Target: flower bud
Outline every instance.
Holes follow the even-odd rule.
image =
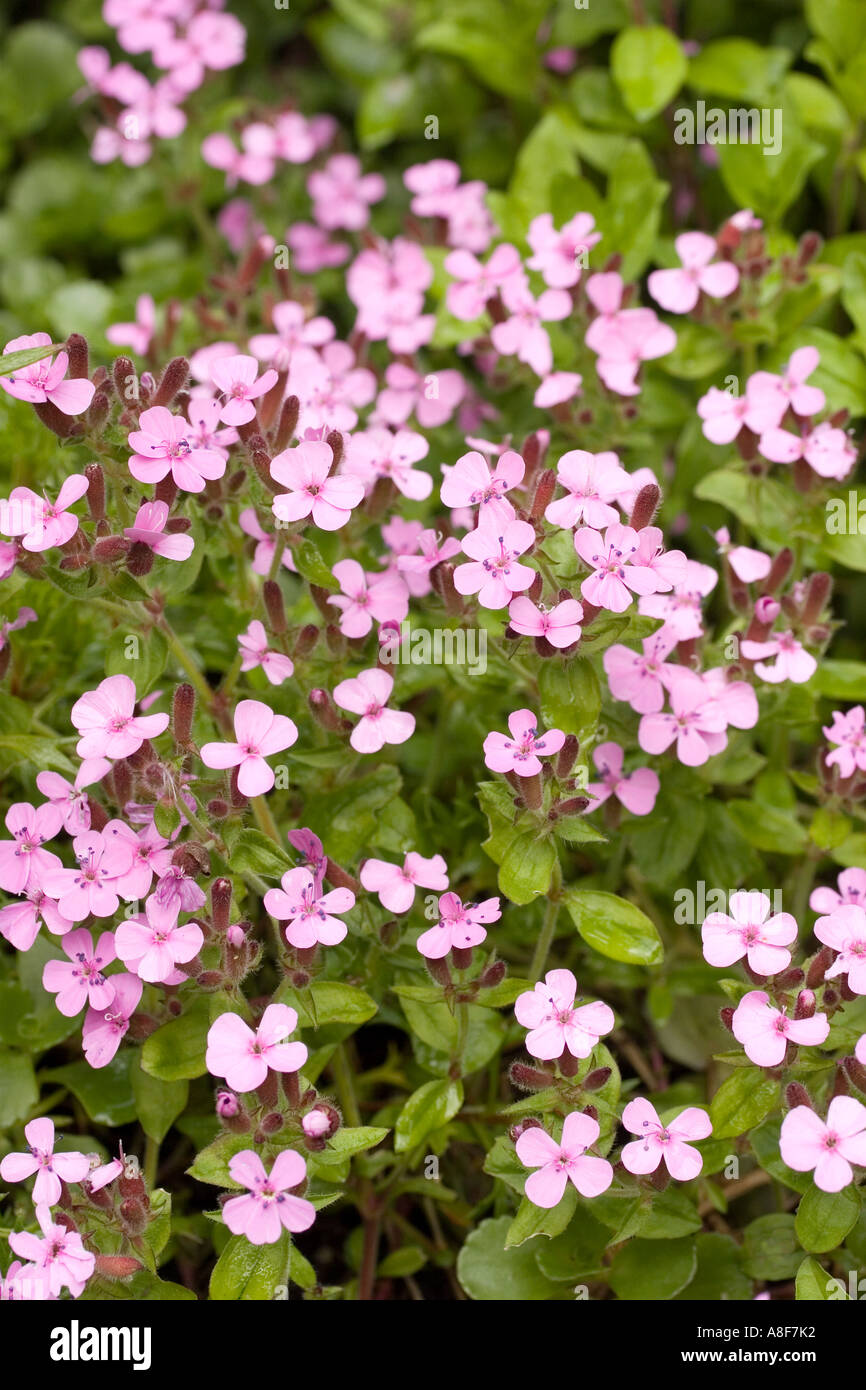
[[[798,996],[795,1007],[794,1016],[795,1020],[803,1020],[811,1018],[814,1014],[816,1009],[816,997],[813,991],[807,988],[801,991]]]
[[[302,660],[312,652],[316,645],[319,635],[319,628],[314,624],[307,624],[297,633],[292,651],[293,658],[297,661]]]
[[[105,391],[96,391],[87,412],[87,422],[89,430],[97,433],[101,432],[108,418],[110,409],[110,403],[108,395]]]
[[[635,530],[640,530],[650,525],[661,501],[661,492],[657,483],[648,483],[639,490],[636,497],[628,525]]]
[[[527,806],[533,810],[541,809],[543,797],[541,779],[537,773],[532,776],[521,778],[521,794]]]
[[[332,468],[334,472],[337,470],[342,460],[344,451],[344,441],[343,436],[338,430],[330,430],[326,436],[326,442],[332,450],[333,458]]]
[[[68,338],[65,346],[68,357],[68,376],[72,379],[85,379],[89,377],[89,348],[86,338],[78,333],[71,333]]]
[[[584,1090],[591,1092],[600,1089],[606,1084],[612,1073],[611,1067],[600,1067],[592,1070],[584,1079],[582,1084]]]
[[[576,735],[570,733],[565,736],[564,742],[557,756],[555,767],[556,776],[561,779],[567,777],[573,766],[580,750],[580,744]]]
[[[270,628],[274,634],[280,635],[286,632],[287,628],[285,609],[281,589],[275,580],[266,579],[263,588],[263,598]]]
[[[189,375],[189,363],[185,357],[180,356],[171,360],[166,367],[154,394],[152,402],[154,406],[169,406],[174,400],[176,396],[186,385]]]
[[[361,885],[353,876],[344,870],[331,859],[326,857],[325,863],[324,878],[335,887],[342,887],[347,889],[357,896],[361,894]]]
[[[220,1090],[217,1094],[215,1104],[216,1113],[220,1119],[228,1119],[233,1118],[240,1113],[241,1106],[238,1097],[234,1092],[227,1090]]]
[[[808,581],[801,617],[804,624],[808,625],[816,623],[829,599],[832,592],[833,582],[831,576],[824,572],[815,572]]]
[[[302,1119],[302,1127],[306,1136],[310,1138],[322,1138],[331,1132],[331,1120],[325,1110],[317,1107],[306,1114]]]
[[[281,411],[274,441],[274,450],[278,453],[283,451],[289,444],[295,432],[300,412],[300,402],[297,395],[291,395],[284,402]]]
[[[225,877],[218,877],[211,886],[211,913],[214,927],[217,932],[224,932],[228,929],[232,894],[232,885],[231,880]]]
[[[541,473],[536,484],[529,515],[532,521],[537,521],[542,518],[547,507],[551,501],[556,487],[557,475],[554,469],[547,469]]]
[[[96,540],[93,547],[92,554],[94,561],[99,564],[110,564],[115,563],[127,556],[132,547],[130,542],[125,536],[113,535]]]
[[[507,967],[505,961],[497,961],[489,963],[482,972],[478,981],[480,988],[485,989],[494,988],[504,980],[507,972]]]
[[[181,683],[175,690],[173,698],[173,705],[172,724],[175,741],[178,747],[182,749],[186,748],[190,743],[195,706],[195,691],[189,683]]]
[[[815,989],[823,982],[826,972],[832,964],[836,954],[829,946],[823,945],[809,965],[806,975],[806,986],[810,989]]]
[[[308,704],[313,716],[320,725],[329,732],[338,732],[341,726],[341,720],[328,692],[319,688],[315,688],[308,694]]]
[[[513,1062],[509,1070],[509,1079],[516,1088],[526,1091],[537,1092],[547,1088],[551,1085],[552,1078],[550,1074],[522,1062]]]

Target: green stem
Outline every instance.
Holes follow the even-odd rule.
[[[250,803],[255,818],[261,830],[277,845],[282,845],[280,833],[264,795],[251,798]]]
[[[340,1105],[347,1123],[352,1127],[361,1126],[361,1116],[354,1090],[345,1044],[339,1044],[331,1059],[330,1067],[336,1088]]]
[[[197,664],[164,615],[158,621],[158,627],[163,634],[170,650],[204,703],[207,710],[211,711],[214,693],[202,674]]]
[[[541,931],[537,941],[530,968],[529,977],[530,983],[534,984],[541,978],[554,937],[559,908],[559,900],[550,898],[547,903]]]
[[[144,1177],[148,1191],[152,1192],[156,1186],[158,1169],[160,1144],[147,1135],[144,1160]]]

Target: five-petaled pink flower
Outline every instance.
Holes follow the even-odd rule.
[[[298,1027],[298,1015],[294,1009],[284,1004],[271,1004],[265,1010],[255,1032],[237,1013],[227,1012],[222,1014],[211,1024],[207,1038],[206,1067],[212,1075],[224,1078],[232,1090],[244,1093],[253,1091],[263,1084],[270,1070],[282,1073],[298,1072],[307,1060],[308,1050],[304,1043],[285,1041]]]
[[[68,962],[57,959],[48,960],[43,969],[42,983],[45,990],[56,995],[56,1004],[60,1013],[67,1017],[75,1017],[86,1004],[98,1010],[108,1007],[114,996],[113,982],[104,975],[105,968],[116,959],[114,933],[106,932],[101,935],[95,947],[90,931],[82,928],[65,933],[60,944],[68,958]]]
[[[783,1119],[780,1136],[780,1152],[785,1165],[797,1172],[814,1171],[814,1184],[824,1192],[837,1193],[852,1182],[854,1176],[851,1164],[866,1168],[866,1108],[858,1099],[839,1094],[831,1100],[825,1121],[806,1105],[795,1106]]]
[[[670,691],[671,713],[650,713],[643,715],[639,726],[638,737],[641,748],[652,754],[660,754],[676,741],[678,759],[686,766],[701,766],[712,756],[721,751],[727,745],[727,722],[722,705],[712,697],[707,687],[697,674],[684,668],[673,683],[672,677]]]
[[[321,880],[306,867],[298,867],[287,871],[281,878],[281,888],[267,890],[263,900],[265,908],[276,920],[288,922],[285,931],[288,943],[298,949],[308,949],[318,944],[337,945],[347,936],[347,926],[335,914],[345,914],[355,906],[355,894],[349,889],[341,886],[323,894]]]
[[[149,983],[177,983],[177,964],[192,961],[200,950],[204,940],[201,927],[193,921],[182,925],[161,913],[155,895],[147,899],[144,911],[120,922],[115,931],[115,948],[118,956],[129,969],[142,980]]]
[[[562,455],[557,465],[557,480],[566,490],[566,495],[550,503],[545,510],[545,519],[555,526],[571,529],[581,522],[594,530],[616,524],[621,516],[613,503],[630,485],[630,476],[622,467],[616,454],[610,451],[594,454],[577,448]]]
[[[156,737],[167,728],[169,721],[167,713],[135,717],[136,690],[133,682],[127,675],[117,674],[104,679],[95,690],[86,692],[72,707],[71,720],[81,736],[76,747],[79,756],[86,759],[106,757],[113,760],[126,757],[138,751],[144,741]]]
[[[440,488],[440,498],[448,508],[479,507],[479,522],[486,520],[495,523],[505,524],[514,518],[514,508],[506,497],[507,492],[521,485],[525,471],[525,461],[515,450],[505,450],[497,459],[492,471],[480,451],[472,450],[459,458],[453,466],[443,465],[443,481]]]
[[[560,1058],[566,1050],[574,1057],[583,1059],[589,1056],[601,1037],[613,1029],[615,1021],[613,1011],[605,1002],[597,1001],[575,1006],[577,982],[572,972],[565,968],[547,972],[543,982],[539,981],[532,990],[519,995],[514,1006],[516,1018],[521,1025],[530,1030],[526,1039],[526,1046],[531,1055],[542,1060],[554,1060]]]
[[[706,960],[716,967],[727,967],[746,955],[750,969],[760,975],[774,975],[786,969],[791,963],[791,953],[786,947],[797,939],[798,930],[796,921],[791,914],[783,912],[770,916],[771,904],[766,894],[758,891],[739,891],[731,895],[729,903],[730,913],[712,912],[705,917],[702,927],[703,952]]]
[[[573,544],[578,555],[594,572],[581,583],[581,596],[587,602],[615,613],[622,613],[632,604],[634,594],[645,595],[655,593],[660,586],[652,570],[639,559],[633,563],[634,557],[638,555],[640,542],[639,533],[619,522],[607,527],[604,537],[595,529],[584,527],[576,531]]]
[[[0,531],[7,535],[18,537],[24,550],[35,553],[66,544],[78,530],[79,519],[68,510],[88,491],[88,480],[83,474],[73,474],[65,479],[54,503],[46,495],[40,496],[27,487],[15,487],[7,500],[0,501]]]
[[[330,476],[334,453],[328,443],[320,441],[305,441],[277,455],[271,460],[270,471],[275,481],[287,487],[289,491],[274,498],[272,505],[274,513],[282,522],[293,522],[310,515],[315,525],[323,530],[332,531],[343,527],[350,518],[352,510],[364,499],[364,486],[360,478],[343,475]]]
[[[339,596],[329,597],[327,601],[342,611],[339,631],[351,638],[364,637],[370,632],[374,621],[401,624],[408,614],[409,599],[407,586],[400,574],[392,571],[367,575],[356,560],[347,558],[336,563],[331,570],[342,591]]]
[[[649,814],[653,809],[659,789],[659,778],[653,770],[648,768],[638,768],[628,776],[623,775],[624,752],[620,745],[613,742],[606,742],[593,750],[593,760],[601,776],[601,781],[589,783],[586,790],[592,801],[589,811],[594,811],[612,795],[632,814],[640,816]]]
[[[508,605],[514,594],[524,591],[531,586],[536,576],[535,569],[518,562],[518,557],[535,546],[536,538],[535,530],[529,523],[518,520],[507,521],[504,525],[497,518],[480,523],[478,528],[463,538],[462,549],[472,562],[459,565],[454,572],[454,586],[461,595],[478,594],[479,604],[490,609],[499,609]]]
[[[258,620],[253,620],[245,633],[240,635],[238,639],[242,659],[241,670],[245,672],[260,666],[270,684],[279,686],[294,673],[293,661],[286,655],[269,647],[264,625]]]
[[[48,401],[64,414],[72,416],[80,414],[90,406],[96,387],[86,378],[65,379],[69,363],[68,354],[62,350],[53,356],[49,355],[32,364],[14,371],[10,376],[0,377],[0,387],[17,399],[34,404]],[[51,345],[51,338],[47,333],[42,332],[31,335],[24,335],[9,341],[4,348],[4,355]]]
[[[740,272],[732,262],[711,260],[718,250],[715,238],[701,232],[686,232],[675,239],[675,247],[682,264],[681,268],[657,270],[649,275],[647,283],[650,295],[666,310],[678,314],[689,313],[696,305],[701,291],[712,298],[725,298],[732,294],[739,284]]]
[[[797,684],[806,683],[817,669],[817,661],[789,631],[771,635],[766,641],[743,640],[740,645],[741,654],[748,660],[755,661],[755,673],[766,682],[776,684],[787,681]],[[774,665],[766,665],[767,657],[776,657]]]
[[[199,448],[190,443],[191,427],[183,417],[173,415],[166,407],[156,406],[142,412],[138,422],[139,428],[128,435],[128,442],[134,453],[127,459],[130,472],[139,483],[156,483],[170,474],[179,488],[185,491],[197,493],[203,491],[206,481],[222,478],[226,468],[226,460],[222,451]],[[151,525],[149,529],[163,529]]]
[[[626,1105],[622,1115],[622,1124],[630,1132],[641,1137],[623,1146],[621,1159],[628,1172],[641,1175],[654,1172],[663,1159],[669,1173],[675,1180],[686,1181],[694,1178],[702,1171],[703,1157],[690,1141],[705,1139],[712,1133],[712,1126],[708,1113],[697,1107],[689,1107],[680,1112],[673,1121],[663,1124],[657,1112],[650,1102],[644,1098],[637,1098]]]
[[[238,742],[209,742],[201,747],[201,757],[206,766],[213,769],[238,768],[238,787],[243,796],[254,797],[267,793],[274,785],[275,775],[264,759],[292,746],[298,738],[298,729],[291,719],[282,715],[275,715],[269,707],[260,701],[247,699],[238,703],[234,715],[234,731]]]
[[[492,732],[487,735],[483,744],[486,767],[500,773],[511,771],[520,777],[529,777],[539,774],[543,767],[539,756],[549,756],[561,749],[565,741],[565,733],[556,729],[551,729],[539,735],[537,727],[537,716],[525,708],[512,713],[508,719],[511,739],[498,732]]]
[[[845,712],[833,711],[833,723],[831,727],[824,726],[823,731],[829,742],[836,745],[826,757],[827,766],[838,765],[841,777],[846,778],[852,776],[856,770],[866,771],[866,711],[862,705],[858,705]]]
[[[360,881],[367,891],[376,893],[383,906],[389,911],[399,913],[408,912],[414,902],[416,886],[441,891],[448,888],[448,878],[446,862],[440,854],[428,859],[414,852],[406,854],[403,867],[373,858],[365,859],[360,872]]]
[[[33,1192],[33,1203],[53,1206],[60,1200],[62,1183],[80,1182],[90,1171],[90,1159],[80,1151],[54,1152],[55,1136],[54,1122],[46,1117],[31,1120],[24,1128],[25,1138],[29,1147],[29,1153],[8,1153],[0,1163],[0,1178],[5,1182],[20,1182],[36,1174]]]
[[[440,916],[438,922],[419,937],[416,944],[418,951],[428,959],[441,959],[453,949],[465,950],[482,943],[487,935],[486,926],[500,919],[501,915],[499,897],[489,898],[477,904],[464,905],[458,895],[449,891],[439,899],[438,908]]]
[[[360,672],[358,676],[340,682],[333,691],[334,701],[340,708],[362,716],[350,735],[350,745],[361,753],[376,753],[386,744],[401,744],[411,737],[415,727],[415,716],[409,713],[388,708],[387,703],[393,689],[393,677],[380,668],[371,668]]]
[[[47,873],[61,867],[61,861],[57,855],[41,846],[58,831],[58,816],[50,803],[36,808],[28,803],[19,803],[11,805],[6,815],[5,824],[13,839],[0,841],[0,886],[9,893],[19,894],[40,888]]]
[[[253,401],[270,391],[278,379],[278,372],[271,368],[258,377],[258,363],[252,355],[234,354],[220,357],[213,361],[210,368],[211,381],[226,398],[220,413],[220,420],[226,425],[239,426],[255,419],[256,409]]]
[[[525,1195],[536,1206],[547,1209],[557,1206],[564,1194],[567,1182],[571,1181],[582,1197],[591,1198],[605,1192],[613,1180],[613,1168],[606,1159],[586,1152],[598,1140],[600,1129],[597,1120],[580,1111],[573,1111],[565,1119],[560,1140],[556,1141],[543,1129],[537,1126],[526,1129],[516,1142],[517,1155],[523,1166],[539,1170],[526,1178]]]
[[[858,995],[866,994],[866,911],[861,905],[845,904],[836,908],[828,915],[819,917],[814,928],[816,938],[838,953],[833,963],[825,972],[825,978],[833,978],[841,974],[846,974],[849,988]]]
[[[44,889],[57,900],[59,910],[63,917],[73,922],[83,921],[91,914],[103,918],[113,915],[119,905],[119,878],[130,870],[134,854],[128,842],[117,836],[90,830],[73,839],[73,850],[78,863],[77,868],[57,867],[45,874]]]
[[[51,1298],[57,1298],[64,1288],[68,1288],[73,1298],[77,1298],[83,1291],[95,1267],[95,1255],[84,1248],[81,1235],[63,1225],[53,1223],[49,1206],[41,1203],[36,1206],[36,1217],[42,1233],[42,1239],[30,1232],[12,1232],[8,1238],[11,1249],[23,1259],[32,1262],[35,1277],[42,1280]]]
[[[222,1214],[226,1225],[236,1235],[242,1234],[254,1245],[272,1244],[280,1238],[283,1228],[293,1233],[305,1231],[313,1224],[316,1212],[312,1203],[291,1193],[289,1189],[302,1183],[306,1177],[306,1164],[300,1153],[287,1148],[276,1156],[269,1176],[258,1154],[252,1150],[245,1150],[233,1156],[229,1163],[229,1172],[234,1181],[248,1189],[248,1195],[232,1197],[223,1205]]]
[[[776,1067],[783,1061],[789,1043],[818,1046],[826,1040],[829,1030],[829,1020],[825,1014],[815,1013],[810,1018],[791,1019],[771,1002],[766,992],[753,989],[742,998],[732,1017],[731,1028],[735,1038],[743,1045],[747,1055],[757,1066]]]

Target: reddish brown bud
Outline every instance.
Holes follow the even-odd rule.
[[[591,1071],[584,1079],[582,1084],[584,1090],[592,1092],[600,1089],[606,1084],[612,1073],[611,1067],[600,1067]]]
[[[215,879],[211,887],[211,913],[214,927],[216,931],[223,932],[228,929],[229,924],[232,893],[232,884],[230,879],[223,877]]]
[[[816,997],[813,991],[809,989],[804,989],[798,995],[795,1007],[794,1016],[795,1020],[803,1020],[811,1018],[814,1014],[816,1009]]]
[[[92,551],[92,557],[97,564],[112,564],[122,559],[130,552],[133,543],[123,536],[107,536],[95,542]]]
[[[330,430],[326,436],[326,442],[331,448],[333,456],[333,461],[332,466],[333,472],[337,470],[342,460],[344,451],[344,441],[343,436],[338,430]]]
[[[297,633],[292,651],[293,656],[295,660],[301,660],[310,654],[315,647],[319,636],[319,628],[314,624],[307,624]]]
[[[833,582],[831,576],[824,572],[816,572],[810,578],[807,584],[806,593],[801,615],[803,623],[807,625],[817,622],[832,593]]]
[[[285,633],[287,629],[286,615],[282,593],[279,585],[276,581],[267,579],[263,587],[263,598],[270,628],[273,633],[279,635]]]
[[[556,487],[557,475],[554,469],[548,469],[541,472],[536,485],[530,509],[530,520],[537,521],[542,518],[547,507],[551,501]]]
[[[282,407],[274,441],[274,448],[277,453],[282,452],[289,444],[297,426],[300,410],[300,401],[296,395],[292,395],[287,398]]]
[[[576,735],[570,733],[565,736],[564,742],[557,756],[555,767],[556,777],[561,778],[567,777],[571,770],[579,753],[580,745]]]
[[[173,359],[167,364],[154,394],[152,402],[154,406],[170,406],[176,396],[186,385],[189,375],[189,363],[185,357],[180,356]]]
[[[541,808],[543,798],[541,780],[537,773],[532,776],[520,779],[521,787],[521,793],[527,806],[531,809],[536,810]]]
[[[87,413],[87,422],[89,430],[93,432],[101,432],[108,418],[110,407],[109,398],[105,391],[96,391]]]
[[[178,747],[183,749],[190,744],[195,707],[195,691],[189,683],[182,683],[175,690],[173,700],[173,715],[172,724],[175,741]]]
[[[361,885],[354,877],[329,858],[326,857],[324,875],[325,879],[335,887],[342,887],[347,889],[357,896],[361,894]]]
[[[89,348],[86,338],[78,333],[71,333],[68,338],[65,346],[68,357],[68,377],[72,379],[85,379],[89,377]]]
[[[637,495],[628,525],[635,530],[640,530],[650,525],[661,500],[660,488],[654,483],[648,483],[641,488]]]

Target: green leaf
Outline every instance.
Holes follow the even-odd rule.
[[[793,856],[801,852],[808,840],[807,830],[793,815],[769,805],[743,799],[733,799],[726,803],[727,811],[745,838],[758,849]]]
[[[755,1279],[780,1280],[794,1277],[800,1261],[801,1251],[797,1242],[794,1217],[787,1213],[774,1213],[754,1219],[743,1231],[743,1245],[744,1267],[749,1275]]]
[[[697,1269],[697,1250],[695,1240],[688,1237],[662,1243],[636,1238],[632,1240],[619,1251],[611,1264],[609,1281],[618,1298],[628,1301],[662,1301],[672,1299],[690,1283]]]
[[[744,38],[726,38],[713,41],[703,46],[700,51],[689,63],[688,86],[723,97],[759,102],[780,83],[791,63],[792,54],[786,48],[766,48]]]
[[[543,1274],[538,1265],[534,1247],[530,1244],[506,1249],[505,1245],[512,1218],[505,1216],[482,1221],[467,1238],[457,1258],[457,1275],[462,1287],[471,1299],[479,1301],[548,1301],[569,1298],[570,1292]]]
[[[837,1193],[825,1192],[814,1184],[803,1194],[796,1216],[796,1233],[801,1245],[807,1251],[821,1253],[832,1250],[840,1245],[859,1218],[861,1207],[861,1197],[858,1189],[851,1184]]]
[[[327,1168],[328,1164],[341,1163],[347,1158],[368,1150],[381,1143],[390,1131],[387,1127],[365,1126],[340,1128],[329,1140],[326,1149],[311,1156],[310,1161],[317,1167]]]
[[[541,720],[543,728],[556,728],[565,733],[574,734],[583,741],[595,730],[601,705],[601,688],[597,673],[589,660],[571,660],[565,666],[553,660],[542,663],[538,680],[541,705]]]
[[[221,1187],[236,1189],[240,1186],[232,1179],[229,1169],[230,1160],[238,1153],[251,1147],[250,1133],[222,1132],[209,1144],[198,1153],[188,1172],[199,1181]]]
[[[704,1233],[696,1236],[697,1272],[687,1288],[677,1295],[678,1299],[696,1302],[739,1301],[750,1300],[753,1295],[753,1282],[743,1270],[741,1249],[732,1237],[717,1233]]]
[[[501,861],[498,877],[498,884],[501,891],[510,901],[518,905],[527,905],[540,895],[546,894],[549,888],[557,858],[555,847],[549,838],[540,838],[536,831],[527,830],[517,832],[508,844]]]
[[[745,1132],[761,1122],[775,1106],[779,1092],[779,1082],[769,1077],[759,1068],[750,1066],[739,1069],[723,1081],[710,1103],[710,1115],[715,1139],[734,1137]]]
[[[280,988],[274,1001],[288,1004],[297,1010],[301,1027],[323,1027],[334,1022],[356,1026],[367,1021],[375,1015],[378,1009],[376,1001],[368,994],[357,987],[330,980],[321,980],[313,983],[308,990],[297,990],[287,985]]]
[[[555,1207],[548,1209],[539,1207],[528,1198],[524,1197],[507,1233],[506,1248],[515,1247],[534,1237],[541,1235],[551,1239],[562,1234],[574,1215],[577,1204],[577,1192],[572,1183],[568,1183],[562,1199]]]
[[[143,1045],[141,1056],[141,1065],[144,1071],[158,1079],[171,1082],[192,1079],[206,1074],[205,1057],[208,1031],[211,1023],[229,1004],[225,996],[213,995],[197,999],[182,1016],[163,1025],[147,1038]]]
[[[310,582],[320,587],[335,590],[339,587],[330,569],[325,562],[318,548],[312,540],[303,538],[298,545],[293,546],[292,551],[298,573]]]
[[[52,740],[43,735],[20,734],[0,734],[0,766],[5,772],[25,761],[37,767],[51,769],[64,773],[75,773],[74,765]]]
[[[433,1131],[440,1128],[456,1115],[463,1102],[462,1082],[445,1079],[426,1083],[413,1093],[405,1103],[397,1120],[395,1132],[395,1149],[397,1153],[407,1151],[419,1144]]]
[[[24,1119],[38,1099],[39,1092],[31,1059],[22,1053],[3,1048],[0,1052],[0,1129],[6,1129]]]
[[[60,344],[50,344],[45,346],[18,350],[0,356],[0,376],[8,376],[16,371],[33,364],[62,349]]]
[[[800,1265],[796,1273],[795,1295],[796,1301],[825,1301],[848,1300],[849,1296],[843,1283],[829,1274],[815,1259],[807,1258]]]
[[[231,844],[231,869],[241,874],[250,873],[272,878],[279,878],[294,865],[288,852],[274,842],[271,838],[255,828],[249,828],[241,831]]]
[[[563,895],[562,899],[579,933],[588,944],[603,955],[617,961],[646,965],[657,965],[663,958],[663,947],[655,925],[641,910],[628,900],[607,892],[569,888]]]
[[[277,1289],[285,1284],[289,1266],[290,1235],[284,1230],[277,1241],[268,1245],[254,1246],[243,1235],[231,1236],[211,1274],[209,1289],[211,1299],[217,1301],[267,1301],[272,1300]]]
[[[110,635],[106,644],[105,676],[120,674],[128,676],[134,681],[139,698],[153,689],[165,669],[168,653],[167,641],[158,628],[151,628],[147,634],[124,630],[122,625]]]
[[[640,122],[646,122],[663,110],[682,85],[688,71],[688,63],[678,39],[669,29],[659,26],[628,27],[618,34],[611,51],[611,72],[629,110]]]
[[[94,1122],[111,1126],[118,1126],[129,1123],[135,1118],[136,1110],[130,1077],[131,1066],[136,1054],[130,1049],[122,1049],[105,1068],[94,1069],[84,1060],[44,1072],[46,1078],[65,1086],[72,1091]]]
[[[383,1278],[405,1278],[413,1275],[422,1269],[427,1262],[427,1255],[419,1246],[411,1245],[405,1245],[389,1254],[378,1266],[378,1277]]]
[[[186,1080],[172,1082],[156,1079],[143,1070],[139,1064],[131,1068],[130,1077],[137,1116],[146,1134],[160,1144],[178,1116],[182,1113],[187,1103],[189,1087]]]

